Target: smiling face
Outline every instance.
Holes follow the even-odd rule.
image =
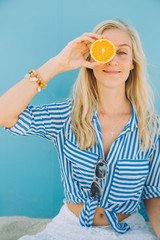
[[[102,85],[106,87],[115,87],[125,83],[125,82],[128,78],[130,72],[134,67],[132,57],[132,45],[131,40],[128,34],[125,32],[121,30],[117,29],[112,29],[108,30],[104,30],[103,35],[113,42],[116,48],[116,52],[115,56],[112,61],[108,62],[110,63],[101,64],[93,69],[93,72],[97,81],[97,86]]]

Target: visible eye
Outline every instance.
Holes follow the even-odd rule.
[[[118,54],[121,55],[126,55],[127,53],[123,51],[119,51]]]

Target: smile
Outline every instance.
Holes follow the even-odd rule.
[[[117,74],[121,72],[119,71],[109,71],[103,70],[103,72],[105,72],[107,74]]]

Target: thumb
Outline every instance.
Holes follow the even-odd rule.
[[[83,64],[83,67],[94,69],[93,68],[100,65],[102,63],[94,62],[85,61]]]

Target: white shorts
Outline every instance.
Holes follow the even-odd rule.
[[[117,240],[121,239],[126,240],[158,240],[149,230],[142,215],[138,213],[135,213],[130,216],[122,221],[127,223],[130,225],[131,229],[124,234],[120,234],[114,231],[111,226],[101,226],[83,227],[80,225],[79,220],[76,215],[71,212],[65,203],[60,210],[59,214],[55,217],[52,220],[46,227],[43,231],[31,236],[26,235],[18,239],[21,240],[89,240],[112,240],[117,239]]]

